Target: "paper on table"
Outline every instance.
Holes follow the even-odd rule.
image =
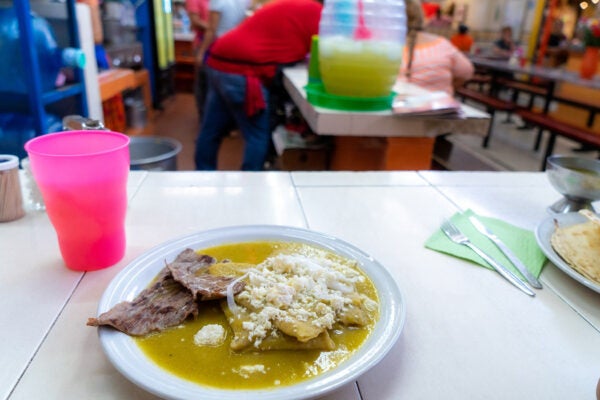
[[[547,259],[538,246],[533,232],[520,228],[497,219],[476,215],[471,209],[461,213],[456,213],[450,219],[474,244],[499,261],[516,274],[522,276],[519,272],[500,250],[494,245],[492,241],[479,232],[468,220],[469,216],[475,215],[481,222],[492,230],[523,262],[534,276],[538,278]],[[465,246],[452,242],[441,230],[437,230],[425,243],[425,247],[437,251],[472,261],[487,268],[492,269],[488,264],[470,249]]]
[[[437,91],[425,94],[407,95],[398,95],[394,100],[392,106],[393,113],[397,115],[410,115],[414,116],[433,115],[457,115],[460,110],[460,103],[451,96],[442,91]]]

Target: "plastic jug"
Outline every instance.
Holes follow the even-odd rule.
[[[319,29],[319,60],[321,77],[326,93],[339,96],[370,98],[390,96],[391,91],[399,72],[403,50],[406,39],[406,19],[405,4],[403,0],[327,0],[322,12]]]
[[[34,45],[37,53],[42,90],[47,91],[54,89],[57,85],[57,81],[61,68],[66,66],[82,68],[85,64],[85,55],[81,49],[58,47],[53,30],[46,20],[32,13],[32,28],[34,39]],[[19,40],[20,34],[18,21],[13,7],[0,7],[0,57],[5,61],[0,64],[0,75],[2,79],[0,83],[0,91],[20,93],[25,93],[29,91],[26,82],[25,74],[27,70],[23,62]]]

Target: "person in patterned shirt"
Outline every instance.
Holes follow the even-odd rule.
[[[469,59],[448,40],[441,36],[423,31],[425,20],[420,0],[407,0],[406,5],[408,34],[407,35],[407,44],[404,49],[403,62],[399,79],[411,82],[431,91],[444,91],[452,96],[454,92],[454,87],[458,87],[473,76],[474,68]]]

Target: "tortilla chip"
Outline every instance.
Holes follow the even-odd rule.
[[[286,319],[280,320],[278,319],[274,321],[274,325],[278,330],[287,335],[294,337],[299,341],[304,343],[319,336],[322,332],[327,332],[326,328],[318,327],[307,321],[303,321],[291,317]]]
[[[600,225],[593,221],[587,222],[566,227],[560,227],[557,225],[555,231],[551,237],[551,244],[554,249],[565,261],[569,265],[575,270],[587,278],[599,284],[600,284]]]
[[[377,303],[363,294],[355,293],[348,296],[352,299],[352,302],[346,305],[339,315],[340,322],[346,326],[367,326],[372,320],[377,311]]]
[[[278,330],[274,330],[266,337],[255,346],[253,339],[249,337],[249,332],[243,328],[244,321],[251,321],[247,312],[240,310],[234,315],[228,307],[226,301],[221,301],[221,306],[226,316],[233,333],[233,338],[229,347],[234,351],[254,351],[258,350],[262,351],[277,350],[331,350],[335,349],[335,344],[326,329],[316,336],[306,341],[301,341],[294,337],[286,334]]]

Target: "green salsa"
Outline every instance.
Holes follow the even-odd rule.
[[[309,379],[334,368],[353,354],[364,343],[379,316],[375,315],[370,324],[363,327],[348,327],[337,324],[329,333],[335,344],[335,351],[309,350],[280,350],[235,352],[229,348],[233,334],[218,301],[202,302],[198,317],[179,326],[157,333],[135,339],[137,344],[148,357],[160,367],[181,378],[203,385],[217,388],[238,389],[263,389],[294,384]],[[304,244],[281,242],[250,242],[246,243],[232,244],[198,250],[198,252],[211,255],[218,260],[228,259],[233,262],[257,264],[274,255],[281,253],[287,254],[298,253],[309,255],[323,250]],[[204,325],[217,324],[225,328],[226,338],[222,344],[211,346],[207,345],[199,346],[194,343],[194,336]],[[378,302],[377,294],[372,282],[368,278],[356,286],[359,292]],[[353,262],[328,252],[327,256],[352,267]]]

